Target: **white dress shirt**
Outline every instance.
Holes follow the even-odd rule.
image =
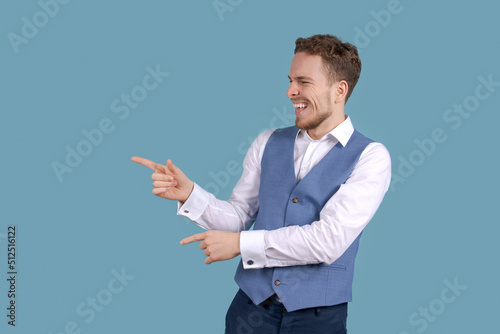
[[[249,230],[256,218],[259,206],[259,193],[261,161],[267,141],[275,130],[267,130],[257,137],[249,149],[243,163],[243,172],[228,201],[217,200],[214,195],[206,191],[195,183],[192,193],[184,204],[179,203],[178,214],[187,217],[206,230],[220,230],[240,232],[240,250],[244,268],[247,269],[323,263],[330,264],[340,257],[362,231],[375,213],[389,187],[391,174],[391,164],[389,152],[381,143],[371,143],[365,148],[348,179],[327,202],[321,211],[319,220],[302,226],[292,226],[271,230]],[[348,116],[340,125],[318,140],[311,139],[306,131],[300,130],[296,137],[294,151],[294,164],[296,177],[299,182],[339,141],[345,147],[354,130],[351,120]]]

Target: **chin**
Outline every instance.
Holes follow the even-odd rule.
[[[304,120],[300,120],[296,119],[295,122],[295,126],[300,129],[305,131],[313,129],[319,125],[317,124],[313,124],[312,122],[308,122]]]
[[[305,129],[304,128],[302,122],[296,119],[295,122],[295,126],[300,129],[303,130],[307,130]]]

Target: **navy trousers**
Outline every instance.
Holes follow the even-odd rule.
[[[346,327],[347,313],[347,303],[344,303],[332,306],[311,308],[288,312],[280,302],[269,299],[258,305],[254,304],[250,298],[240,289],[237,293],[227,312],[225,334],[338,334],[343,334],[347,333]]]

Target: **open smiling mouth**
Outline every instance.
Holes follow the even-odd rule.
[[[293,103],[294,109],[295,107],[295,112],[296,116],[299,116],[304,113],[304,112],[307,108],[308,107],[308,103],[304,102],[296,102],[298,103]]]

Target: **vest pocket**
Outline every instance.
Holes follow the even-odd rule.
[[[334,264],[329,265],[323,264],[322,266],[329,269],[333,270],[342,271],[346,271],[346,266],[342,265],[338,265]]]

